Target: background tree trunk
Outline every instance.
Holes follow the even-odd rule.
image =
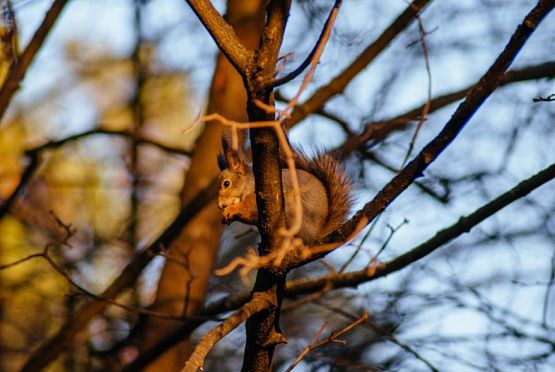
[[[193,315],[203,302],[206,293],[222,231],[221,214],[215,201],[205,207],[183,230],[169,250],[170,255],[180,261],[188,262],[188,268],[174,261],[166,261],[159,283],[153,310],[175,315]],[[246,95],[242,79],[225,57],[219,54],[210,92],[207,113],[218,113],[232,120],[246,121]],[[220,150],[222,127],[216,123],[209,123],[205,127],[197,142],[186,177],[182,200],[184,205],[209,183],[218,173],[216,157]],[[260,30],[263,24],[264,4],[258,0],[229,0],[227,10],[226,19],[234,28],[238,36],[247,47],[254,49],[258,45]],[[164,354],[149,366],[148,371],[167,371],[180,369],[190,351],[188,342],[182,342]],[[142,347],[146,349],[157,342],[170,331],[176,328],[179,323],[158,318],[149,318],[145,325]]]

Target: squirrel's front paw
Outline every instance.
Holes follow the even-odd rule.
[[[228,225],[232,223],[234,220],[234,216],[229,213],[230,212],[223,211],[222,215],[223,215],[221,219],[221,223],[224,224]]]

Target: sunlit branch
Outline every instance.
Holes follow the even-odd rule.
[[[217,326],[212,329],[200,339],[194,350],[181,372],[195,372],[202,369],[206,356],[216,343],[253,315],[261,311],[270,307],[271,305],[262,298],[255,296],[252,300],[248,302]]]
[[[235,33],[232,26],[229,25],[214,7],[210,1],[206,0],[187,0],[187,2],[204,26],[214,40],[221,51],[240,74],[244,75],[252,58],[253,52],[248,50],[241,42]]]
[[[68,1],[69,0],[55,0],[51,7],[47,12],[42,22],[36,31],[33,37],[21,55],[18,59],[16,64],[10,69],[9,73],[0,89],[0,119],[2,118],[14,94],[20,86],[20,84],[24,77],[28,69],[52,28]]]

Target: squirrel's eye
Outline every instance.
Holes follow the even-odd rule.
[[[231,184],[232,183],[228,180],[225,180],[223,183],[224,188],[228,188]]]

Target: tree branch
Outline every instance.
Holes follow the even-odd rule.
[[[41,24],[36,31],[33,37],[9,73],[0,90],[0,119],[2,118],[16,90],[20,87],[20,83],[23,79],[29,66],[33,61],[37,53],[42,46],[51,29],[61,13],[68,0],[55,0],[51,7],[47,12]]]
[[[119,136],[134,139],[140,144],[152,145],[167,152],[186,156],[190,156],[191,152],[175,147],[166,145],[125,130],[119,131],[98,128],[97,128],[75,134],[59,140],[47,142],[31,149],[26,150],[26,154],[36,153],[50,149],[58,148],[66,144],[89,136],[98,135],[106,135]]]
[[[368,203],[337,231],[324,239],[324,243],[342,244],[370,222],[418,178],[423,176],[423,172],[456,137],[480,106],[501,83],[505,72],[525,43],[541,21],[555,6],[555,0],[540,0],[538,4],[524,19],[522,24],[518,27],[503,51],[477,84],[468,94],[440,133],[405,167]]]
[[[334,288],[355,287],[365,282],[379,278],[400,270],[413,263],[427,256],[442,246],[459,236],[470,231],[475,226],[515,201],[525,196],[534,190],[555,178],[555,163],[551,165],[533,176],[521,182],[513,188],[466,216],[461,217],[456,223],[436,233],[433,237],[402,255],[388,262],[382,264],[370,270],[366,269],[344,274],[335,274],[315,279],[303,279],[293,282],[289,282],[286,287],[286,293],[287,297],[319,291],[326,286],[330,285]]]
[[[235,33],[233,29],[223,18],[214,7],[210,1],[206,0],[187,0],[187,2],[202,23],[221,51],[240,74],[244,77],[253,57],[253,52],[248,50],[241,42]]]
[[[342,335],[348,332],[360,324],[365,322],[368,318],[368,311],[366,310],[362,316],[355,320],[350,324],[338,331],[334,329],[330,334],[330,335],[323,340],[317,343],[316,342],[318,338],[319,334],[317,334],[310,344],[305,348],[301,354],[286,370],[286,372],[289,372],[293,370],[295,366],[311,352],[329,343],[333,343],[339,341],[338,338]]]
[[[313,48],[309,54],[299,67],[282,77],[276,79],[272,84],[273,87],[278,87],[276,86],[282,85],[292,80],[301,74],[313,61],[314,57],[317,53],[322,51],[324,46],[328,39],[340,6],[341,6],[341,1],[336,1],[334,6],[330,12],[318,39],[316,43]]]
[[[20,179],[16,187],[8,197],[2,206],[0,206],[0,219],[6,215],[9,211],[14,202],[21,192],[21,191],[30,180],[38,165],[38,159],[37,154],[32,153],[30,156],[29,164],[25,168],[20,177]]]
[[[378,140],[383,138],[395,131],[406,129],[408,125],[419,118],[426,104],[422,104],[399,115],[393,118],[380,121],[367,123],[362,133],[358,135],[349,137],[337,150],[346,153],[353,151],[369,140],[375,139]],[[512,83],[545,78],[550,79],[555,78],[555,62],[547,62],[545,63],[526,67],[514,70],[510,70],[505,73],[499,86],[501,87]],[[430,101],[429,113],[436,111],[465,97],[468,93],[476,85],[471,85],[456,91],[436,97]]]
[[[400,33],[406,29],[413,20],[415,15],[428,4],[431,0],[414,0],[396,20],[371,44],[343,71],[326,85],[320,88],[309,98],[303,103],[297,106],[293,112],[287,126],[291,127],[302,120],[311,113],[316,111],[322,107],[330,98],[343,91],[353,78],[380,54]]]
[[[255,296],[252,300],[247,303],[220,324],[211,330],[201,338],[181,372],[195,372],[203,369],[204,361],[209,351],[213,348],[215,344],[249,318],[253,315],[271,306],[272,305],[259,296]]]

